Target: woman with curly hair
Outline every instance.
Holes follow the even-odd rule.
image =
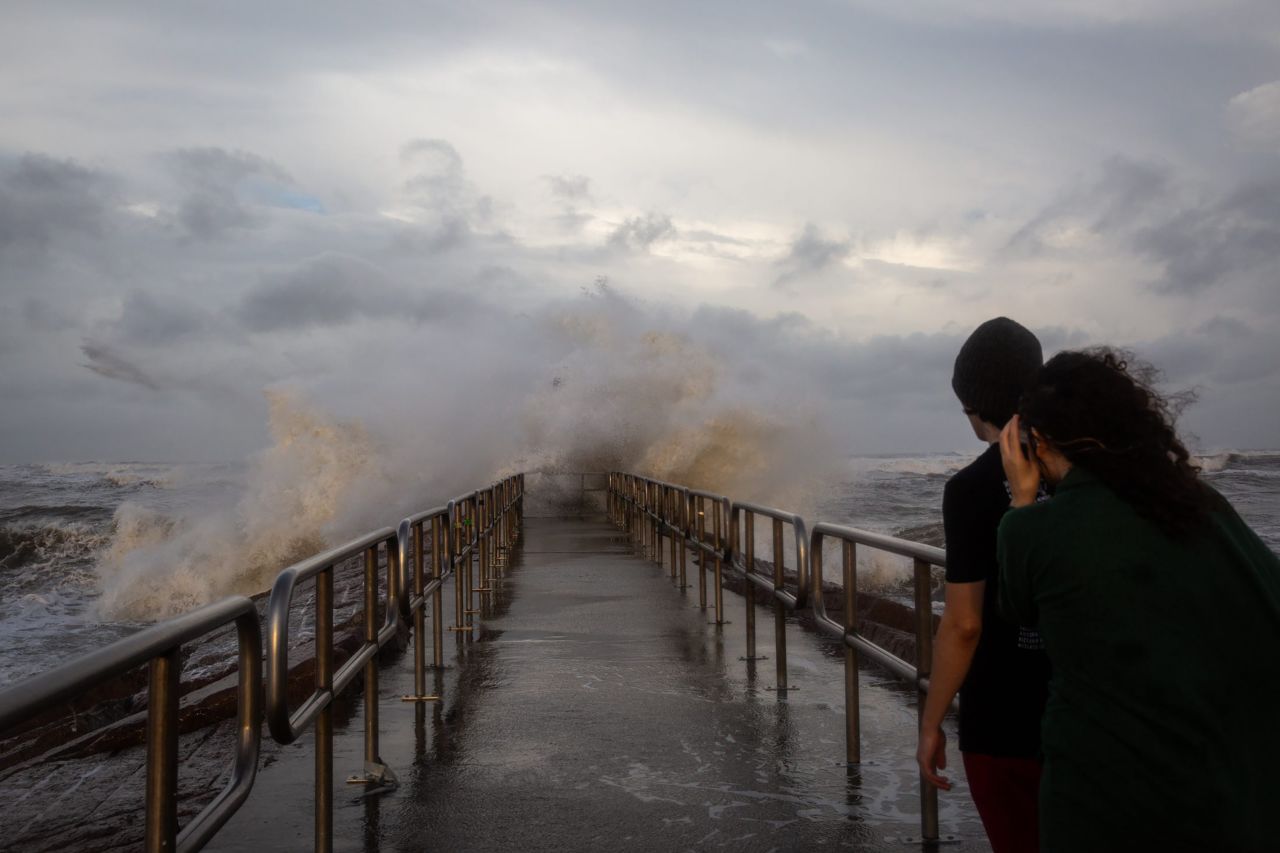
[[[1052,666],[1049,697],[1042,723],[1043,774],[1039,796],[1042,851],[1256,851],[1280,849],[1275,820],[1280,811],[1280,741],[1273,724],[1280,709],[1280,562],[1218,493],[1204,483],[1173,428],[1170,407],[1150,386],[1155,372],[1110,349],[1060,353],[1048,361],[1001,436],[1001,451],[1014,506],[1003,518],[998,535],[1002,608],[1020,624],[1039,629]],[[1042,477],[1055,490],[1050,500],[1034,503]]]

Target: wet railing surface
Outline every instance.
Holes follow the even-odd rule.
[[[524,475],[516,475],[404,520],[395,528],[383,528],[284,569],[276,578],[267,607],[265,680],[263,674],[263,634],[253,602],[237,595],[151,627],[54,670],[0,691],[0,737],[32,718],[102,682],[147,663],[150,668],[146,746],[145,849],[150,852],[200,850],[249,798],[256,779],[264,704],[268,730],[276,743],[290,744],[314,728],[314,848],[319,852],[333,849],[333,702],[360,677],[365,711],[365,771],[347,781],[390,788],[397,782],[379,755],[378,653],[414,623],[417,695],[405,699],[429,701],[424,689],[423,610],[429,598],[435,616],[435,661],[441,661],[440,619],[442,582],[453,576],[458,604],[456,629],[466,637],[474,629],[475,597],[491,591],[490,578],[517,537],[524,493]],[[227,787],[182,829],[177,826],[179,676],[181,647],[234,621],[239,638],[236,753]],[[351,558],[364,559],[364,610],[362,642],[339,668],[334,663],[333,578],[336,566]],[[295,710],[289,707],[290,615],[300,583],[314,583],[314,687]],[[431,580],[426,580],[426,537],[431,541]],[[385,567],[385,584],[378,583],[379,566]],[[424,536],[423,524],[431,524],[429,537]]]
[[[294,743],[310,732],[313,738],[313,849],[334,849],[334,708],[341,695],[358,692],[363,704],[363,771],[346,779],[373,792],[394,790],[398,781],[380,755],[379,652],[413,637],[413,692],[380,701],[438,703],[446,629],[466,648],[479,633],[477,617],[497,590],[521,529],[526,495],[524,475],[516,475],[409,517],[283,570],[273,586],[261,630],[253,603],[239,596],[166,622],[0,694],[0,734],[98,682],[147,662],[150,666],[145,845],[147,850],[200,850],[251,796],[257,774],[262,720],[276,744]],[[692,554],[697,569],[698,607],[713,610],[717,634],[726,624],[723,595],[726,576],[740,581],[745,600],[745,659],[750,667],[764,658],[756,652],[756,612],[758,595],[774,609],[775,692],[780,701],[788,692],[787,614],[810,614],[819,630],[841,642],[844,663],[845,761],[852,773],[862,760],[859,684],[859,659],[865,659],[913,685],[921,701],[928,686],[932,631],[930,587],[932,569],[946,565],[942,550],[852,528],[821,523],[811,527],[797,514],[631,473],[542,475],[544,482],[557,484],[552,518],[580,515],[590,509],[589,495],[600,494],[598,505],[643,557],[666,564],[681,590],[690,589],[688,555]],[[176,812],[178,678],[180,646],[234,621],[239,637],[237,748],[228,785],[180,830]],[[858,548],[894,553],[913,560],[916,613],[916,662],[905,661],[859,634],[856,614]],[[362,562],[364,607],[358,642],[339,666],[334,653],[334,575],[337,566],[353,559]],[[823,554],[827,541],[840,542],[844,585],[840,613],[829,615],[824,595]],[[309,684],[299,685],[298,661],[290,661],[290,631],[299,632],[298,610],[310,607],[314,652],[300,657],[312,668]],[[937,790],[920,782],[920,836],[914,842],[940,841]],[[445,625],[444,586],[453,582],[453,625]],[[436,671],[436,694],[427,691],[427,667]],[[432,625],[430,662],[426,646],[428,610]],[[758,536],[768,544],[764,555],[757,555]]]
[[[933,626],[930,598],[932,567],[946,567],[944,550],[854,528],[821,523],[808,535],[804,519],[793,513],[624,472],[609,473],[609,511],[611,520],[629,533],[644,554],[661,562],[664,536],[669,538],[672,573],[678,565],[682,584],[687,550],[698,554],[701,607],[706,607],[707,562],[712,562],[716,623],[723,623],[722,594],[722,567],[726,564],[745,581],[747,659],[756,660],[755,612],[757,588],[771,596],[775,618],[775,652],[777,691],[784,694],[788,689],[785,614],[802,611],[812,597],[812,616],[821,630],[844,643],[845,673],[846,761],[852,766],[860,762],[860,707],[858,685],[858,653],[917,687],[918,711],[922,714],[931,666]],[[910,664],[858,634],[856,612],[856,550],[859,545],[913,559],[916,663]],[[843,624],[827,615],[824,595],[822,548],[825,538],[842,541],[843,593]],[[919,779],[921,842],[939,841],[937,789]],[[755,518],[766,518],[771,522],[772,576],[757,571]],[[794,581],[786,577],[786,530],[790,529],[794,550]],[[707,535],[706,508],[711,506],[712,532]]]

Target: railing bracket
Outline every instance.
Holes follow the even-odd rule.
[[[346,780],[347,784],[366,785],[370,786],[365,792],[364,797],[389,792],[396,789],[399,783],[396,775],[387,765],[376,762],[366,762],[364,775],[352,775]]]
[[[441,700],[441,696],[437,695],[406,695],[401,697],[401,702],[432,702]]]

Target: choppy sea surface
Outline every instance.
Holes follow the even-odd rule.
[[[104,615],[102,604],[123,575],[113,570],[137,551],[155,548],[173,526],[196,522],[212,508],[233,505],[246,487],[248,468],[243,464],[84,463],[0,465],[0,644],[0,685],[14,682],[139,629],[146,615],[120,619]],[[817,501],[817,520],[828,521],[941,545],[941,495],[946,479],[978,454],[943,453],[918,455],[850,457],[840,483]],[[1230,451],[1199,457],[1204,477],[1225,495],[1272,550],[1280,551],[1280,451]],[[901,569],[891,560],[871,565],[870,584],[902,581]],[[233,560],[210,564],[210,571],[224,571]]]

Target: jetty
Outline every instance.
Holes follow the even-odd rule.
[[[918,707],[928,684],[932,577],[946,561],[941,550],[848,527],[807,523],[790,512],[626,473],[514,475],[286,568],[261,600],[233,597],[161,624],[0,693],[0,750],[18,756],[0,771],[0,825],[7,848],[28,850],[395,851],[989,850],[958,766],[949,771],[957,786],[942,798],[921,783],[914,759]],[[856,582],[858,549],[886,550],[914,564],[913,661],[875,632]],[[147,675],[128,707],[68,742],[60,708],[143,666]],[[189,648],[215,635],[228,662],[225,672],[196,667]],[[111,760],[85,765],[94,743],[105,744]],[[824,581],[824,553],[843,578],[839,587]],[[223,720],[200,723],[200,709],[223,708]]]

